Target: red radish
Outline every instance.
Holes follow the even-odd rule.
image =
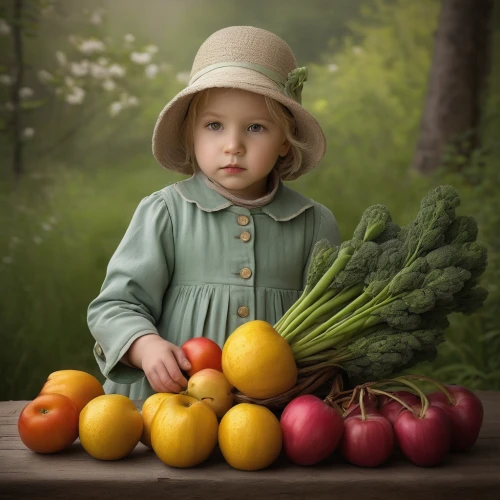
[[[377,407],[377,397],[370,395],[369,397],[365,397],[363,401],[364,403],[365,412],[368,414],[379,414]],[[352,416],[361,415],[361,409],[359,404],[351,404],[346,410],[344,414],[344,419]]]
[[[340,447],[340,451],[343,457],[350,463],[362,467],[375,467],[387,461],[394,449],[394,432],[391,423],[381,415],[370,413],[365,415],[365,419],[360,415],[350,416],[344,420],[345,426],[344,433]]]
[[[421,416],[421,408],[414,408],[414,411],[404,410],[398,415],[394,423],[394,430],[398,444],[405,456],[415,464],[424,467],[437,465],[443,462],[451,446],[451,424],[446,414],[439,408],[434,406],[430,406],[425,409],[426,404],[424,407],[425,414]]]
[[[380,400],[380,405],[379,412],[392,423],[393,425],[400,411],[404,409],[403,405],[394,399],[390,398],[387,396],[382,396]],[[408,391],[402,390],[391,393],[409,406],[419,405],[421,402],[420,397]]]
[[[286,454],[294,463],[301,465],[310,465],[318,463],[331,455],[340,442],[344,429],[344,421],[339,411],[326,403],[316,396],[308,394],[300,396],[292,400],[284,409],[280,419],[283,439],[283,447]]]
[[[482,403],[474,393],[465,387],[449,385],[445,387],[450,394],[452,400],[441,390],[432,393],[427,396],[432,406],[436,406],[442,409],[447,415],[451,421],[452,433],[452,438],[451,449],[457,451],[466,451],[470,449],[477,440],[483,419],[484,411]]]

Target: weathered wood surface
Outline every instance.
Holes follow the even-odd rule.
[[[163,465],[152,451],[139,444],[128,458],[111,462],[98,461],[89,456],[77,441],[66,451],[52,455],[39,455],[28,450],[20,440],[17,431],[18,416],[27,401],[0,402],[0,499],[7,499],[114,499],[175,499],[192,500],[211,499],[266,500],[305,499],[422,500],[459,499],[500,500],[500,392],[477,392],[485,407],[485,420],[477,443],[469,453],[451,453],[444,465],[433,468],[416,467],[398,453],[384,466],[374,469],[365,469],[352,466],[335,457],[328,461],[314,467],[297,467],[282,457],[271,467],[263,471],[245,472],[232,469],[217,450],[204,465],[189,469],[176,469]]]

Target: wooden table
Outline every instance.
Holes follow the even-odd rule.
[[[245,472],[232,469],[224,460],[219,451],[215,451],[211,459],[202,465],[191,469],[175,469],[164,465],[153,452],[139,443],[130,456],[118,461],[108,462],[95,460],[86,453],[77,440],[67,451],[52,455],[41,455],[29,451],[19,439],[17,431],[18,415],[28,401],[0,402],[0,499],[7,499],[115,499],[119,500],[182,499],[188,500],[215,499],[302,500],[307,499],[388,500],[392,499],[417,500],[461,499],[500,500],[500,392],[477,392],[485,407],[485,420],[477,443],[470,452],[450,454],[445,464],[434,468],[417,468],[398,453],[384,466],[372,470],[352,466],[335,457],[317,466],[307,467],[294,466],[283,456],[268,469],[255,472]]]

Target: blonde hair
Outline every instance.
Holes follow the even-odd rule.
[[[291,112],[285,106],[268,96],[264,96],[267,107],[272,119],[281,127],[284,132],[286,140],[290,143],[290,148],[286,156],[278,158],[275,166],[281,178],[285,179],[294,174],[300,169],[302,162],[303,152],[308,149],[308,145],[297,138],[296,122]],[[191,101],[185,118],[182,126],[181,133],[182,145],[185,151],[185,162],[193,167],[193,170],[197,171],[198,167],[194,151],[194,127],[196,120],[197,114],[200,104],[204,104],[208,100],[210,89],[206,89],[194,95]]]

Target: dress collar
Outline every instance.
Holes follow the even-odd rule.
[[[223,210],[235,204],[215,191],[207,187],[202,178],[195,174],[191,178],[175,183],[174,187],[181,197],[187,202],[196,204],[199,209],[208,212]],[[257,209],[250,209],[250,212],[254,211],[261,211],[278,222],[287,221],[292,219],[313,206],[311,200],[284,185],[280,179],[278,189],[272,201],[268,204]]]

